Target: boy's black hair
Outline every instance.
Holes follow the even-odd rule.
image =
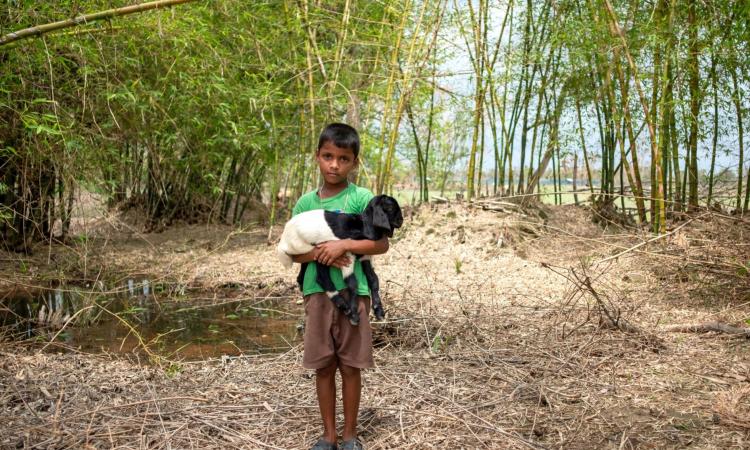
[[[328,142],[332,142],[337,147],[344,149],[349,149],[353,152],[355,159],[358,157],[360,145],[359,135],[355,129],[347,124],[339,123],[331,123],[324,128],[320,135],[318,145],[318,151]]]

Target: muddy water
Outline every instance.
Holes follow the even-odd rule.
[[[300,341],[301,308],[288,298],[277,300],[259,300],[232,296],[231,292],[221,295],[202,293],[190,293],[186,295],[165,295],[163,286],[154,285],[147,280],[130,280],[114,294],[103,295],[96,287],[81,288],[66,286],[37,291],[8,293],[0,296],[0,337],[7,339],[28,339],[46,342],[57,335],[51,348],[65,348],[94,353],[143,353],[141,341],[149,346],[150,350],[174,359],[195,360],[230,355],[285,351]]]

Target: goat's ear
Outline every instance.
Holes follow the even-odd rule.
[[[370,203],[365,209],[362,214],[363,224],[363,234],[366,239],[375,240],[374,219],[374,208]]]
[[[391,225],[388,217],[381,207],[375,206],[373,209],[373,225],[379,228],[384,229],[390,232],[391,231]]]
[[[393,198],[393,216],[391,220],[391,225],[395,228],[400,228],[403,224],[403,217],[401,209],[397,201]]]

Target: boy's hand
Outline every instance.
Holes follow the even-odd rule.
[[[344,255],[348,250],[346,240],[334,240],[321,243],[316,246],[316,261],[328,266],[332,266],[340,268],[347,266],[351,263],[350,259]]]

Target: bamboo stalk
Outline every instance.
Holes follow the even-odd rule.
[[[84,25],[93,21],[110,19],[116,17],[138,13],[154,9],[164,8],[195,1],[197,0],[160,0],[97,12],[78,16],[71,19],[35,26],[10,33],[0,38],[0,47],[19,40],[32,37],[37,36],[61,29]]]
[[[644,113],[649,131],[652,154],[655,155],[652,165],[656,166],[658,199],[655,206],[658,211],[658,218],[659,230],[653,230],[663,233],[666,231],[666,218],[665,203],[663,200],[663,188],[664,188],[659,159],[659,150],[657,144],[656,132],[653,121],[651,119],[649,108],[638,76],[637,67],[632,57],[626,40],[623,32],[619,25],[617,17],[609,0],[605,0],[604,4],[611,18],[610,27],[612,34],[620,39],[624,52],[633,74],[634,81]]]
[[[536,75],[541,69],[542,62],[537,55],[542,54],[548,42],[541,39],[547,35],[547,26],[551,16],[550,12],[551,1],[545,1],[539,16],[540,23],[533,20],[533,9],[531,0],[527,0],[527,17],[526,28],[524,32],[524,69],[521,76],[522,83],[524,82],[522,106],[523,116],[521,127],[521,149],[517,189],[519,193],[524,191],[525,163],[528,131],[530,127],[528,121],[530,100],[534,91],[534,82]],[[533,147],[529,152],[529,160],[533,157]],[[532,65],[530,74],[526,68],[527,65]],[[533,64],[530,63],[533,56]]]
[[[628,176],[629,183],[631,184],[637,197],[642,197],[643,193],[643,189],[637,155],[635,134],[633,132],[632,119],[629,106],[629,82],[625,82],[625,77],[618,57],[615,61],[615,66],[621,91],[622,103],[624,115],[625,127],[628,137],[632,165],[628,162],[627,158],[623,158],[623,163]],[[642,198],[637,198],[636,203],[638,210],[639,217],[642,223],[647,222],[645,204]]]
[[[512,192],[513,186],[512,161],[512,149],[509,145],[513,140],[506,126],[507,97],[509,80],[510,58],[512,45],[513,15],[513,1],[509,1],[509,12],[505,14],[510,16],[509,22],[508,45],[506,46],[505,63],[505,74],[503,78],[503,84],[502,112],[500,116],[503,134],[503,152],[500,167],[500,176],[498,182],[501,187],[503,195],[505,195],[505,169],[507,163],[508,169],[508,180],[510,180],[508,192]],[[511,123],[513,119],[513,114],[511,114]],[[511,163],[506,162],[511,160]]]
[[[346,0],[342,17],[340,36],[337,42],[336,57],[334,63],[332,79],[329,83],[329,101],[333,102],[334,95],[336,87],[338,84],[339,75],[343,60],[343,55],[346,41],[349,29],[349,21],[351,13],[350,0]],[[330,111],[334,111],[332,107]]]
[[[737,118],[738,140],[739,155],[738,158],[738,172],[736,198],[736,208],[738,211],[742,211],[742,205],[741,201],[743,178],[744,152],[744,136],[742,112],[741,92],[738,86],[736,70],[738,69],[734,67],[730,70],[730,74],[733,85],[732,100],[735,107]]]
[[[420,77],[422,70],[424,69],[427,58],[423,58],[422,63],[411,71],[404,73],[401,78],[401,93],[397,107],[394,125],[391,131],[384,167],[380,184],[383,189],[387,189],[390,183],[390,179],[392,174],[392,165],[394,158],[399,126],[406,106],[416,86],[416,82]],[[432,37],[426,51],[423,51],[427,39],[420,41],[419,46],[415,49],[419,34],[425,15],[428,2],[424,2],[420,11],[415,27],[407,55],[407,67],[411,67],[413,61],[418,60],[420,56],[431,54],[434,47],[437,43],[438,33],[442,19],[442,14],[439,14],[434,25]],[[440,1],[435,7],[440,8],[442,3]]]
[[[470,12],[471,24],[474,37],[474,50],[476,54],[474,61],[475,77],[475,102],[472,139],[469,156],[469,160],[467,174],[467,199],[471,199],[474,195],[475,187],[476,155],[480,130],[480,124],[483,114],[484,81],[483,76],[485,58],[482,54],[483,49],[481,27],[482,9],[486,3],[481,0],[479,2],[479,13],[475,14],[471,1],[466,3]],[[481,173],[481,162],[479,169]]]
[[[492,135],[492,139],[494,154],[493,187],[493,194],[497,194],[499,179],[503,179],[499,172],[504,170],[502,164],[503,159],[500,154],[500,149],[498,144],[497,127],[497,112],[499,108],[495,83],[494,68],[497,61],[503,36],[504,36],[509,12],[512,8],[513,0],[508,2],[500,30],[491,61],[486,61],[487,73],[487,90],[490,94],[488,100],[485,95],[484,101],[489,105],[489,123]],[[501,119],[504,133],[505,122],[504,118],[505,110],[501,111]],[[487,39],[484,40],[485,48],[484,55],[488,55],[487,43]],[[501,141],[505,136],[501,135]]]
[[[519,84],[519,91],[523,96],[523,100],[521,108],[523,111],[523,120],[521,132],[521,137],[520,160],[518,176],[519,177],[517,191],[522,194],[524,186],[524,170],[526,149],[529,99],[531,94],[531,85],[539,63],[535,63],[533,67],[533,71],[529,76],[528,71],[529,61],[532,43],[530,43],[531,27],[531,22],[533,18],[533,14],[530,0],[527,0],[526,9],[527,14],[526,19],[523,37],[523,63],[521,76],[521,80]],[[526,90],[522,92],[524,83],[525,83]]]
[[[549,116],[550,106],[546,99],[546,89],[552,66],[551,64],[556,58],[557,48],[551,47],[549,51],[549,56],[546,58],[547,62],[541,74],[539,90],[534,121],[532,126],[533,128],[530,151],[530,155],[528,173],[528,182],[532,182],[531,178],[534,172],[534,160],[533,156],[535,151],[538,134],[538,125],[543,121],[545,126]],[[540,140],[539,152],[540,156],[539,160],[541,161],[544,127],[543,125],[542,132],[542,136]],[[541,120],[542,114],[542,105],[545,105],[544,121]],[[534,188],[527,185],[526,191],[534,192]],[[552,76],[556,75],[557,62],[553,71]]]
[[[558,142],[560,118],[573,80],[570,78],[565,79],[558,95],[554,110],[550,119],[550,136],[547,142],[547,147],[543,156],[538,166],[528,181],[528,190],[524,193],[531,194],[538,185],[541,178],[546,171],[547,167],[555,152]]]
[[[583,157],[587,174],[588,183],[590,191],[592,195],[594,194],[593,183],[591,171],[589,163],[589,159],[585,142],[581,117],[580,106],[580,101],[578,97],[576,97],[576,110],[579,127],[578,127],[580,136],[583,154]]]
[[[682,205],[684,201],[679,163],[679,155],[677,143],[677,136],[675,115],[674,88],[674,77],[672,76],[673,62],[668,57],[665,66],[665,80],[666,82],[663,95],[665,97],[668,110],[668,120],[663,125],[666,129],[663,131],[670,136],[666,141],[663,149],[665,161],[669,162],[669,157],[671,154],[671,161],[674,183],[675,201],[672,205],[672,209],[683,210]],[[667,29],[669,34],[667,41],[667,54],[673,53],[675,44],[673,23],[676,4],[676,0],[671,0],[669,8],[668,25]],[[685,171],[690,168],[686,164]],[[669,183],[670,191],[673,183]]]
[[[317,149],[315,140],[315,136],[317,129],[315,123],[315,103],[314,80],[312,57],[314,41],[307,18],[308,14],[308,2],[305,0],[302,5],[303,13],[303,21],[307,38],[305,41],[305,51],[307,74],[307,82],[309,106],[310,111],[309,116],[310,126],[308,130],[309,144],[308,149]],[[300,193],[304,192],[304,184],[307,179],[306,174],[307,169],[305,151],[303,155],[300,178],[302,182]],[[314,187],[318,185],[317,172],[313,171],[315,177],[313,183]],[[325,69],[321,61],[321,75],[326,79]]]
[[[711,160],[709,172],[707,206],[710,207],[713,195],[714,180],[717,144],[718,138],[718,101],[717,78],[715,53],[711,52],[711,65],[710,74],[713,97],[713,132],[711,156]]]
[[[422,202],[429,202],[429,186],[427,173],[429,162],[429,154],[432,141],[435,97],[436,80],[435,78],[437,69],[435,63],[437,46],[435,46],[433,50],[432,69],[432,81],[430,95],[430,105],[427,128],[428,132],[426,140],[426,146],[423,156],[423,160],[419,163],[422,167],[422,172],[420,180],[421,185],[420,190],[420,198]]]
[[[391,120],[390,117],[393,93],[396,81],[395,76],[398,70],[398,58],[400,51],[401,43],[404,33],[411,6],[411,2],[407,1],[403,8],[403,14],[398,29],[395,30],[396,36],[396,40],[395,44],[392,48],[389,65],[390,69],[387,83],[382,116],[382,123],[380,137],[378,146],[379,152],[377,157],[376,180],[376,194],[382,194],[385,188],[384,183],[384,175],[386,163],[383,159],[385,156],[385,138],[388,134],[388,125]]]
[[[700,104],[702,97],[699,78],[699,56],[700,48],[696,20],[696,0],[690,0],[688,7],[688,54],[687,69],[689,78],[688,82],[690,98],[689,133],[688,146],[687,150],[689,162],[685,169],[688,173],[688,203],[690,208],[698,208],[698,178],[697,153],[699,134],[699,121]],[[670,11],[670,30],[671,32],[672,18],[674,7]]]

